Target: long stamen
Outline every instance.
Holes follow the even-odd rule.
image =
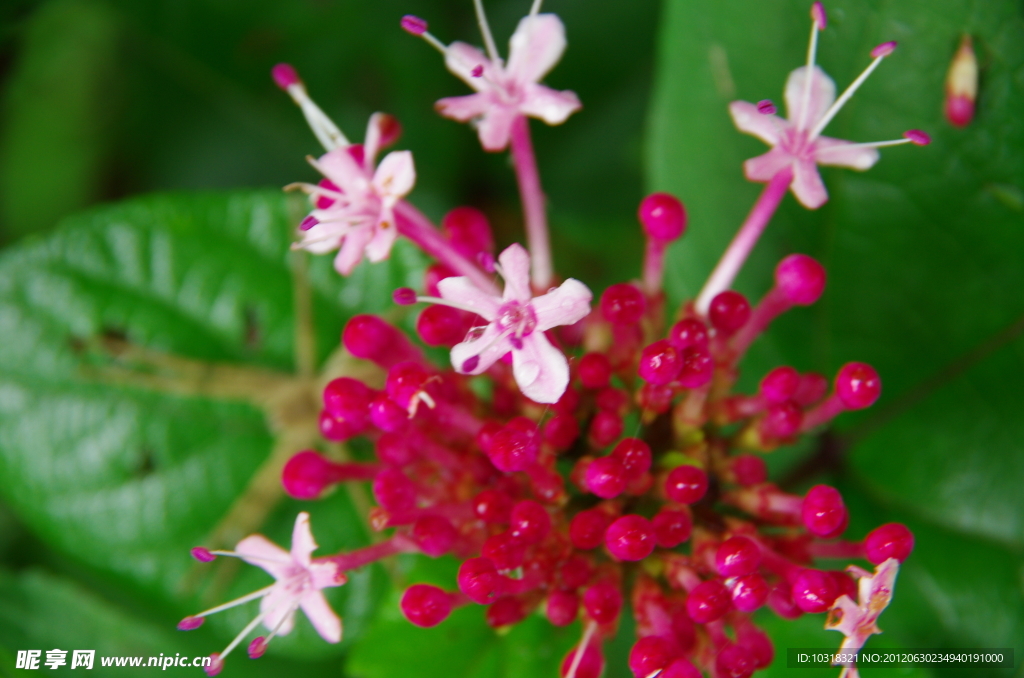
[[[919,130],[910,130],[904,134],[904,138],[899,139],[875,142],[868,142],[852,144],[846,144],[821,148],[816,151],[816,157],[831,151],[846,150],[853,148],[878,148],[902,145],[907,144],[913,144],[921,146],[930,144],[930,137],[925,133]]]
[[[877,46],[872,52],[873,60],[869,65],[847,88],[826,112],[810,133],[809,139],[814,140],[877,67],[885,57],[892,53],[896,46],[894,41]]]
[[[258,637],[250,644],[248,653],[251,659],[255,659],[260,657],[264,654],[269,643],[278,633],[282,627],[289,618],[298,608],[298,604],[292,604],[286,614],[281,617],[281,618],[266,637]]]
[[[489,57],[494,64],[500,64],[501,61],[483,9],[482,0],[474,0],[474,6],[478,22],[485,44]]]
[[[565,678],[575,678],[577,671],[590,640],[596,631],[597,626],[596,622],[591,621],[588,625],[586,630],[578,646],[574,655],[573,660],[567,673]]]
[[[535,16],[539,13],[543,0],[534,0],[533,4],[532,4],[529,16]]]
[[[243,629],[225,649],[222,653],[219,654],[219,658],[222,662],[254,628],[260,623],[261,623],[266,614],[260,613]]]
[[[277,564],[286,564],[290,561],[242,554],[236,551],[214,550],[209,552],[214,555],[220,556],[235,557],[240,559],[260,561]]]
[[[811,6],[812,24],[807,58],[805,78],[797,124],[797,129],[803,129],[807,123],[807,116],[809,108],[812,77],[815,64],[818,39],[818,32],[825,29],[825,16],[824,9],[820,2],[816,2]]]
[[[199,613],[192,616],[197,617],[204,617],[224,610],[229,609],[248,602],[255,599],[261,598],[267,594],[274,585],[271,585],[236,599]]]
[[[293,67],[288,64],[277,64],[272,71],[275,82],[290,95],[293,100],[300,108],[310,127],[320,142],[328,152],[339,147],[351,145],[349,141],[334,123],[309,96],[304,85]]]

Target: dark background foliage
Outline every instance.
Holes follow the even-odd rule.
[[[435,219],[454,204],[471,203],[487,211],[503,244],[519,238],[519,209],[506,156],[483,154],[470,130],[432,114],[432,101],[465,91],[432,49],[397,28],[403,13],[423,15],[441,40],[479,41],[469,1],[6,0],[0,7],[0,319],[0,673],[11,674],[17,649],[97,649],[100,654],[205,654],[218,649],[246,622],[244,610],[187,635],[172,626],[211,595],[237,595],[263,584],[262,572],[226,570],[197,584],[185,553],[219,521],[273,450],[299,443],[301,428],[282,426],[273,407],[241,395],[169,389],[94,377],[97,340],[124,341],[195,360],[250,366],[297,379],[293,260],[286,251],[298,209],[276,187],[315,176],[302,157],[318,150],[300,115],[267,75],[277,61],[293,62],[324,109],[356,140],[375,109],[397,114],[406,129],[398,147],[414,149],[419,177],[413,200]],[[858,73],[872,44],[895,38],[902,45],[827,130],[858,141],[891,138],[914,126],[934,133],[931,147],[888,149],[871,173],[825,172],[832,201],[812,214],[787,199],[737,286],[755,299],[768,287],[773,263],[793,250],[818,256],[830,270],[829,288],[819,305],[791,313],[755,346],[743,372],[747,387],[778,362],[831,373],[846,360],[870,360],[882,373],[886,393],[873,412],[843,418],[823,437],[772,456],[773,474],[796,492],[822,480],[842,488],[853,517],[852,537],[890,519],[909,523],[919,539],[873,645],[903,647],[1015,647],[1024,652],[1024,442],[1024,322],[1024,20],[1019,2],[837,0],[822,40],[821,63],[841,87]],[[552,220],[558,269],[600,288],[637,274],[642,243],[633,215],[644,188],[676,191],[690,210],[690,231],[672,250],[668,290],[675,302],[695,292],[759,190],[743,180],[738,165],[763,147],[733,130],[724,108],[731,98],[780,100],[785,76],[802,61],[808,27],[806,2],[549,0],[566,25],[571,47],[546,82],[578,92],[586,108],[560,128],[533,127]],[[500,638],[482,624],[480,609],[463,609],[436,630],[416,630],[399,617],[395,582],[433,581],[451,587],[453,563],[410,558],[364,571],[332,599],[346,621],[346,642],[336,649],[319,641],[306,622],[257,663],[238,656],[225,670],[231,674],[518,676],[556,675],[552,667],[580,633],[577,626],[555,634],[536,616]],[[317,366],[330,353],[344,320],[355,312],[384,310],[393,286],[414,282],[423,260],[401,247],[390,262],[339,281],[323,257],[309,265]],[[317,504],[277,503],[261,529],[285,542],[296,510],[310,510],[323,549],[352,548],[369,538],[356,517],[360,497],[340,492]],[[951,55],[962,33],[973,34],[983,70],[978,117],[967,130],[953,130],[941,117],[942,81]],[[785,623],[763,614],[781,656],[786,647],[837,645],[820,614]],[[528,6],[526,0],[487,2],[500,47]],[[609,650],[609,676],[623,675],[631,630],[626,627]],[[943,677],[956,673],[941,667],[869,674]]]

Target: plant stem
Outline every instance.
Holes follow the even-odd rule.
[[[648,237],[646,246],[643,270],[643,284],[644,290],[648,296],[653,297],[661,291],[664,273],[664,267],[666,248],[666,243]]]
[[[425,252],[456,273],[467,277],[481,290],[497,295],[499,292],[492,278],[485,273],[481,268],[458,253],[442,235],[426,216],[405,200],[398,202],[394,209],[398,231],[416,244]]]
[[[545,197],[542,190],[527,119],[523,116],[518,116],[512,125],[511,138],[511,150],[524,212],[528,248],[531,254],[532,268],[531,280],[535,291],[545,291],[552,285],[553,269],[545,206]]]
[[[696,301],[696,309],[699,314],[706,315],[712,299],[724,290],[729,289],[736,276],[773,215],[789,187],[793,177],[793,169],[787,166],[774,175],[765,187],[751,211],[708,279]]]

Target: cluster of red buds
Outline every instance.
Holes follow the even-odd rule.
[[[274,78],[300,105],[328,152],[313,164],[327,177],[317,185],[302,184],[317,208],[303,221],[300,246],[319,252],[340,248],[338,270],[346,273],[363,257],[381,259],[397,234],[407,236],[436,258],[419,291],[401,287],[393,295],[398,306],[426,303],[415,324],[422,344],[451,348],[452,367],[432,365],[418,343],[378,316],[352,317],[341,337],[348,354],[379,367],[377,381],[338,377],[324,388],[320,428],[327,441],[367,438],[375,450],[375,462],[338,461],[313,450],[298,452],[284,467],[282,482],[290,496],[311,501],[339,483],[370,482],[377,505],[367,516],[371,527],[389,536],[361,550],[316,558],[307,516],[300,513],[290,554],[255,534],[230,553],[195,549],[200,561],[231,554],[268,570],[275,585],[182,621],[181,629],[197,628],[206,614],[261,597],[261,613],[215,661],[212,669],[262,621],[272,632],[249,643],[250,656],[261,656],[271,636],[288,632],[300,607],[328,642],[340,640],[341,625],[319,590],[346,582],[344,572],[398,553],[450,554],[462,562],[449,590],[417,582],[404,591],[400,609],[411,623],[428,628],[442,623],[458,605],[485,605],[487,624],[500,629],[541,613],[556,627],[582,620],[583,635],[561,664],[562,678],[598,678],[604,667],[602,645],[615,635],[623,614],[634,615],[637,638],[628,662],[636,678],[745,678],[773,662],[773,645],[751,618],[764,605],[784,619],[828,612],[825,625],[844,634],[843,651],[860,649],[892,595],[896,572],[913,548],[913,535],[901,524],[883,524],[860,541],[843,540],[849,514],[837,489],[816,484],[799,497],[770,482],[763,456],[825,426],[841,412],[869,407],[880,397],[881,381],[871,365],[851,361],[833,378],[783,365],[766,373],[754,395],[733,392],[743,354],[782,312],[817,302],[827,284],[824,267],[807,255],[792,254],[777,264],[774,284],[756,305],[728,287],[787,190],[812,209],[828,199],[816,165],[835,164],[865,169],[878,160],[878,146],[928,142],[927,134],[911,129],[901,141],[858,144],[820,136],[820,131],[870,72],[895,49],[895,42],[879,45],[865,74],[836,100],[833,82],[813,62],[818,33],[826,28],[825,11],[814,3],[808,65],[793,72],[785,90],[790,119],[777,119],[772,102],[734,102],[729,108],[738,127],[771,143],[772,151],[746,162],[747,177],[768,184],[698,298],[669,314],[662,288],[666,248],[686,232],[686,212],[680,200],[664,192],[646,196],[637,211],[647,248],[640,279],[610,286],[592,311],[590,289],[570,278],[555,288],[540,187],[525,115],[559,123],[580,106],[574,95],[536,84],[565,48],[561,23],[536,4],[515,33],[507,66],[485,31],[488,55],[459,42],[446,46],[427,32],[424,20],[407,16],[401,25],[441,50],[449,67],[478,93],[438,102],[443,115],[474,120],[485,150],[511,149],[524,201],[530,252],[515,244],[497,256],[487,217],[469,206],[448,212],[439,230],[403,199],[415,177],[409,152],[392,153],[374,169],[376,150],[398,137],[394,120],[374,116],[364,145],[350,144],[309,98],[293,68],[277,67]],[[814,567],[815,558],[860,558],[878,567],[830,571]],[[505,279],[500,295],[494,273]]]

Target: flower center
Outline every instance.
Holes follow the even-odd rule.
[[[500,307],[496,319],[498,329],[505,333],[511,334],[515,345],[516,341],[530,335],[535,330],[537,323],[535,312],[529,304],[523,304],[517,301],[509,301]]]

